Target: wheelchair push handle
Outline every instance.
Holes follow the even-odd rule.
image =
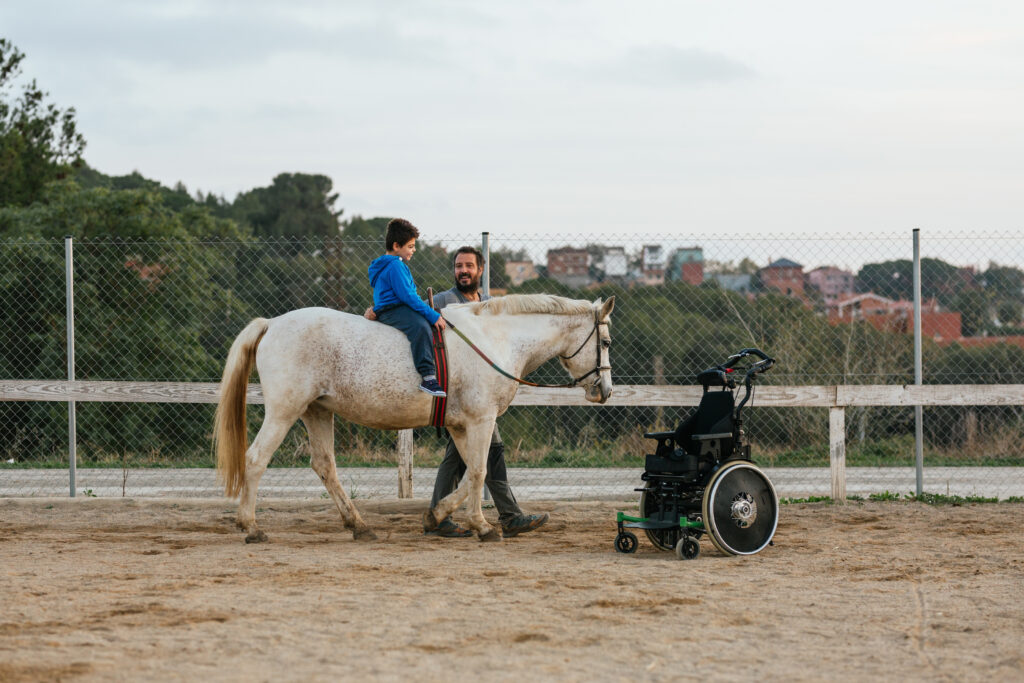
[[[743,358],[749,355],[756,355],[763,361],[775,361],[761,350],[756,348],[746,348],[730,356],[725,366],[726,367],[730,367]]]
[[[706,386],[723,386],[732,389],[736,388],[736,382],[733,367],[740,361],[748,356],[753,355],[761,359],[747,367],[744,377],[744,384],[748,385],[756,375],[766,371],[775,364],[775,360],[757,348],[746,348],[728,357],[726,362],[703,371],[697,375],[697,383]]]
[[[750,380],[756,375],[766,371],[775,365],[775,360],[759,349],[755,348],[746,348],[730,356],[723,368],[730,368],[745,357],[752,355],[756,356],[760,359],[749,366],[746,371],[746,379]]]

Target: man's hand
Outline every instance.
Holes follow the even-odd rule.
[[[444,317],[439,317],[437,321],[433,324],[438,330],[442,330],[446,329],[446,325]]]
[[[370,308],[367,308],[363,315],[366,319],[373,321],[378,319],[371,306]]]

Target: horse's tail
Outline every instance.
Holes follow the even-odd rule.
[[[270,320],[257,317],[249,323],[234,341],[230,349],[221,380],[220,397],[215,418],[214,439],[217,456],[217,467],[219,479],[224,483],[226,497],[237,497],[244,483],[246,467],[245,456],[248,447],[246,409],[246,395],[248,382],[255,360],[257,346],[269,327]]]

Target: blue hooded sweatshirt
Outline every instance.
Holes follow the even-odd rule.
[[[399,256],[387,253],[374,260],[370,265],[368,271],[370,283],[373,288],[373,307],[375,311],[387,306],[398,304],[405,304],[424,317],[433,325],[441,315],[429,307],[418,297],[409,267]]]

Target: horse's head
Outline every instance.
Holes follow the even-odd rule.
[[[615,296],[602,303],[599,298],[593,305],[593,318],[586,323],[578,326],[576,331],[567,341],[567,354],[558,356],[560,363],[579,384],[584,387],[586,400],[604,404],[612,394],[611,370],[609,353],[611,341],[610,332],[610,314],[614,308]]]

